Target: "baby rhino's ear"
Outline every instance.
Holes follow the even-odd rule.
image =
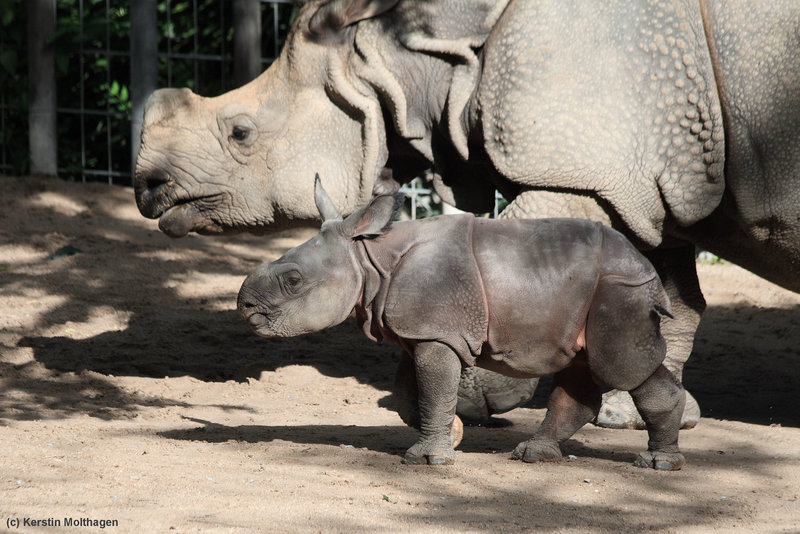
[[[353,238],[363,237],[368,238],[383,234],[391,225],[404,201],[404,195],[399,194],[395,195],[380,195],[373,198],[368,204],[345,219],[344,224],[345,234]]]

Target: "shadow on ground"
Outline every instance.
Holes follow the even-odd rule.
[[[0,349],[7,353],[28,349],[47,373],[0,357],[4,373],[2,387],[20,392],[28,404],[0,410],[0,417],[36,418],[38,407],[58,407],[57,414],[81,413],[85,408],[73,398],[75,391],[102,388],[104,398],[122,413],[154,400],[138,398],[118,390],[101,376],[189,376],[205,381],[244,380],[289,364],[311,365],[330,377],[354,376],[358,381],[386,389],[391,385],[399,349],[373,344],[360,335],[352,321],[324,332],[287,340],[266,340],[256,337],[234,311],[236,292],[245,275],[263,261],[274,259],[299,240],[296,236],[206,238],[197,236],[171,241],[136,213],[130,189],[101,186],[80,186],[43,180],[2,178],[6,189],[0,210],[0,290]],[[798,346],[800,342],[800,308],[781,309],[710,307],[704,315],[693,356],[686,367],[684,382],[698,400],[707,416],[756,423],[800,426]],[[101,332],[87,335],[80,329],[99,323]],[[22,326],[30,315],[36,315],[33,328]],[[544,406],[541,391],[531,405]]]

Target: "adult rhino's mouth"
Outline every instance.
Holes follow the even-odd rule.
[[[167,172],[159,169],[136,177],[135,190],[137,205],[143,216],[153,219],[159,218],[159,229],[171,237],[183,237],[193,230],[202,233],[219,233],[224,230],[209,217],[222,195],[221,193],[191,197],[175,197],[175,182]]]
[[[193,199],[195,200],[182,201],[165,210],[159,218],[159,229],[169,236],[175,238],[184,236],[194,230],[204,230],[208,228],[209,222],[200,209],[197,208],[196,202],[203,199]]]

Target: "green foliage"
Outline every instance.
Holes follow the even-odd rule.
[[[28,155],[28,137],[22,133],[27,132],[28,84],[26,65],[26,37],[27,19],[24,3],[19,0],[0,0],[0,123],[2,127],[0,133],[0,173],[24,174],[29,171],[28,159],[19,155]]]
[[[710,265],[721,264],[725,264],[729,262],[721,258],[710,252],[698,249],[696,252],[696,262],[700,264]]]

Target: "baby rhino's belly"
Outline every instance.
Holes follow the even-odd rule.
[[[602,243],[601,227],[597,224],[571,219],[543,219],[545,220],[491,221],[475,220],[474,253],[483,284],[488,314],[488,335],[476,364],[512,376],[535,377],[553,373],[568,366],[583,343],[580,339],[599,274],[600,251]]]
[[[581,333],[570,333],[562,332],[562,336],[537,336],[535,332],[529,332],[529,338],[517,340],[507,340],[498,346],[496,337],[493,345],[488,342],[484,345],[481,355],[476,359],[476,365],[509,376],[524,378],[539,377],[555,373],[568,366],[572,361],[576,354],[582,347],[583,341]]]

